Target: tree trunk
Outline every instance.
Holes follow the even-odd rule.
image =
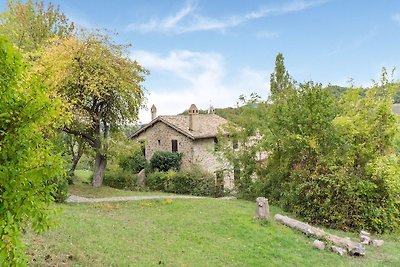
[[[73,156],[73,158],[72,165],[69,171],[70,178],[71,177],[73,177],[78,163],[82,155],[83,154],[79,154],[75,156]]]
[[[98,150],[97,149],[96,154],[93,179],[92,186],[95,188],[102,186],[103,179],[104,175],[104,172],[106,168],[107,163],[107,159],[105,155],[104,155]]]
[[[69,171],[69,176],[72,178],[74,176],[74,172],[76,169],[78,163],[83,154],[86,144],[85,140],[81,137],[75,136],[71,136],[69,140],[70,143],[69,148],[70,152],[72,156],[72,163],[71,167]]]
[[[276,214],[274,218],[278,222],[292,228],[296,229],[300,231],[308,236],[313,236],[324,240],[332,243],[337,246],[344,247],[347,249],[350,255],[365,256],[365,248],[359,243],[351,241],[349,238],[343,238],[327,233],[321,229],[311,226],[310,225],[280,214]]]

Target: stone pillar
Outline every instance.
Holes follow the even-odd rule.
[[[258,197],[256,200],[256,212],[254,217],[257,218],[268,219],[269,217],[269,208],[268,199],[264,197]]]

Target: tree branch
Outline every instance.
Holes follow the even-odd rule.
[[[61,129],[66,133],[75,135],[80,136],[85,139],[88,143],[90,145],[93,147],[95,147],[96,142],[95,138],[85,133],[83,133],[80,131],[66,128]]]

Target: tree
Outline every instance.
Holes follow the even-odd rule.
[[[265,105],[259,104],[251,111],[241,114],[242,120],[236,120],[237,125],[228,131],[229,137],[241,140],[244,144],[236,150],[232,149],[225,155],[232,165],[240,166],[242,173],[241,179],[251,176],[251,180],[247,184],[239,183],[239,193],[244,192],[248,195],[265,195],[286,210],[300,216],[308,222],[344,230],[353,230],[368,229],[375,232],[391,231],[400,228],[400,158],[398,154],[399,131],[396,116],[391,112],[393,94],[399,85],[388,79],[384,68],[380,84],[376,83],[370,88],[351,88],[335,96],[332,90],[328,90],[311,81],[303,84],[291,84],[272,95],[272,101]],[[258,166],[253,151],[269,153],[267,159]]]
[[[69,22],[66,16],[60,11],[59,7],[55,7],[52,3],[45,4],[44,1],[32,0],[28,0],[24,2],[19,0],[9,0],[7,3],[7,8],[4,12],[0,14],[0,34],[4,34],[8,39],[26,58],[26,62],[34,65],[38,58],[38,50],[50,39],[56,37],[65,38],[71,35],[74,31],[74,24]],[[84,142],[72,142],[78,139],[69,138],[63,140],[68,141],[67,152],[79,152],[71,154],[72,162],[71,172],[73,172],[74,167],[78,163]],[[54,143],[61,145],[60,138]]]
[[[109,37],[96,32],[92,33],[83,32],[78,36],[67,39],[56,39],[41,53],[41,67],[39,71],[44,75],[49,86],[62,95],[74,116],[73,123],[64,127],[65,132],[83,138],[95,151],[95,161],[93,183],[93,187],[101,186],[107,162],[108,141],[111,128],[117,129],[121,125],[136,122],[139,108],[143,106],[144,94],[144,88],[141,84],[147,71],[136,62],[131,60],[127,55],[126,46],[118,45],[112,42]]]
[[[68,153],[71,157],[72,164],[69,170],[69,175],[71,180],[68,182],[72,183],[72,178],[76,169],[77,166],[87,147],[87,142],[80,136],[73,135],[64,133],[64,138],[62,141],[65,143],[66,147]]]
[[[270,87],[271,95],[273,98],[279,93],[290,87],[292,83],[292,81],[287,70],[286,69],[284,63],[284,58],[282,53],[278,53],[276,57],[275,66],[275,70],[270,76]]]
[[[266,122],[265,111],[267,107],[266,103],[259,98],[257,94],[251,94],[249,99],[243,96],[239,97],[242,105],[233,111],[228,111],[230,122],[224,126],[223,132],[220,132],[218,136],[219,144],[219,151],[222,152],[223,160],[230,162],[234,170],[234,184],[240,196],[247,199],[253,199],[256,192],[252,192],[253,186],[253,178],[259,167],[258,157],[263,150],[263,140],[260,136],[260,130]],[[216,156],[222,156],[218,154]]]
[[[2,35],[0,38],[0,165],[0,266],[17,266],[26,265],[25,255],[21,240],[21,231],[27,227],[31,227],[36,231],[42,231],[48,227],[53,210],[50,205],[54,200],[52,196],[55,192],[55,186],[51,183],[52,179],[63,175],[63,164],[62,156],[54,150],[49,138],[55,134],[54,128],[58,127],[66,122],[65,112],[60,98],[55,96],[50,97],[47,90],[38,77],[27,72],[27,67],[23,64],[21,56],[6,40]]]
[[[46,6],[43,1],[39,1],[27,0],[24,4],[22,1],[10,0],[7,3],[7,10],[0,15],[0,33],[6,36],[10,42],[14,44],[18,49],[24,52],[31,52],[35,51],[41,47],[45,41],[55,37],[67,37],[74,31],[74,24],[69,22],[65,15],[61,13],[58,7],[54,7],[52,3],[50,3]]]

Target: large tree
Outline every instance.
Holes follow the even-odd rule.
[[[70,22],[66,16],[60,10],[58,6],[55,6],[51,3],[44,3],[44,1],[32,0],[23,1],[19,0],[8,0],[6,10],[0,14],[0,34],[4,34],[7,38],[23,55],[26,58],[25,63],[35,65],[38,59],[38,50],[41,49],[46,42],[55,37],[62,38],[66,38],[74,33],[74,24]],[[74,167],[78,162],[86,144],[83,139],[75,138],[56,138],[62,141],[68,149],[67,153],[71,154],[72,162],[70,171],[73,175]],[[56,144],[62,144],[57,141]]]
[[[55,152],[49,138],[55,134],[54,129],[66,123],[65,112],[60,97],[50,96],[47,89],[37,77],[30,75],[22,62],[21,55],[6,41],[4,37],[0,35],[0,171],[0,266],[26,266],[25,255],[20,239],[22,230],[29,226],[38,231],[45,229],[49,222],[49,216],[53,213],[50,205],[54,200],[52,196],[55,188],[51,181],[55,178],[63,175],[63,164],[62,156]]]
[[[63,128],[65,132],[83,138],[95,151],[95,161],[93,183],[93,187],[101,186],[107,162],[108,140],[111,127],[116,128],[123,124],[135,122],[140,108],[143,104],[144,96],[144,89],[142,84],[146,70],[127,56],[127,46],[117,45],[109,37],[96,32],[83,32],[77,37],[65,39],[57,39],[50,43],[41,55],[41,71],[45,76],[49,85],[62,95],[74,115],[73,123]]]
[[[74,31],[74,24],[69,22],[65,15],[56,7],[51,2],[47,5],[42,1],[37,1],[28,0],[25,2],[13,0],[9,0],[7,3],[7,10],[0,15],[0,33],[6,36],[10,42],[14,44],[18,49],[24,52],[33,52],[40,48],[45,41],[56,36],[61,37],[69,36]]]

